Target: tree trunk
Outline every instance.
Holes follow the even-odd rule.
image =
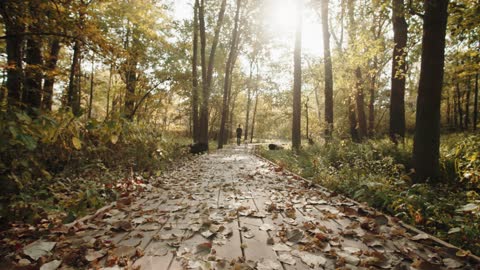
[[[7,82],[6,84],[8,92],[8,102],[9,106],[16,106],[20,105],[22,96],[23,64],[22,65],[23,58],[23,49],[24,37],[19,33],[23,33],[25,29],[24,23],[18,19],[22,17],[24,9],[20,3],[15,1],[0,1],[0,13],[2,16],[5,27],[6,41],[7,64],[9,68],[7,70]],[[10,15],[15,14],[15,17]]]
[[[292,128],[292,149],[296,151],[300,150],[301,142],[301,83],[302,75],[301,64],[302,28],[302,9],[303,2],[302,0],[298,0],[297,7],[296,33],[295,36],[294,59],[294,72],[293,95],[293,105]]]
[[[80,60],[81,48],[80,41],[76,40],[74,44],[73,51],[70,73],[69,78],[69,84],[67,92],[67,101],[66,105],[70,108],[75,116],[79,116],[80,114],[79,100],[80,100],[79,86],[77,78],[79,76],[80,68]]]
[[[40,109],[42,96],[43,63],[42,50],[42,44],[40,39],[36,36],[30,36],[27,40],[27,44],[26,57],[25,61],[27,64],[25,70],[25,89],[23,100],[23,102],[28,110],[31,114],[33,109]],[[32,25],[30,28],[31,31],[38,31],[38,27]]]
[[[347,103],[348,109],[348,115],[350,130],[350,134],[352,138],[352,141],[357,142],[361,141],[360,140],[358,133],[357,126],[356,111],[354,103],[353,98],[354,97],[350,96],[348,98],[348,105]]]
[[[255,103],[252,118],[252,124],[250,136],[250,143],[253,143],[255,122],[256,118],[257,111],[258,101],[259,96],[258,91],[255,91]]]
[[[458,80],[456,83],[456,89],[457,103],[456,103],[458,115],[459,124],[460,130],[462,130],[464,129],[463,120],[463,116],[462,101],[462,97],[460,91],[460,86]]]
[[[451,109],[450,98],[450,94],[448,90],[447,91],[447,100],[446,117],[446,123],[448,128],[450,128],[451,124]]]
[[[355,94],[356,106],[356,110],[358,119],[358,131],[359,139],[362,140],[367,134],[367,125],[365,109],[364,95],[362,81],[363,81],[361,72],[360,67],[357,67],[355,72],[356,80]]]
[[[46,69],[44,81],[43,93],[42,104],[42,108],[47,111],[51,111],[53,102],[53,89],[55,81],[57,63],[59,54],[61,48],[60,43],[58,39],[54,39],[50,45],[50,51],[48,59],[46,61]]]
[[[226,7],[226,0],[222,0],[221,6],[218,17],[217,23],[215,28],[213,41],[209,57],[208,68],[205,75],[203,73],[206,66],[205,57],[206,36],[205,29],[205,18],[204,14],[205,0],[201,0],[201,4],[199,12],[200,26],[200,32],[202,56],[202,78],[205,77],[203,81],[202,96],[202,101],[200,109],[200,131],[199,142],[203,143],[208,145],[209,134],[209,103],[211,83],[213,74],[214,62],[216,49],[218,44],[219,40],[220,31],[222,26]]]
[[[465,128],[468,132],[469,129],[470,119],[470,105],[471,87],[471,79],[469,76],[468,78],[466,91],[465,110]]]
[[[406,47],[408,35],[408,26],[405,19],[405,11],[404,0],[392,0],[392,9],[393,11],[392,16],[394,36],[394,44],[392,64],[391,86],[390,105],[390,123],[389,134],[392,141],[397,143],[397,137],[404,138],[405,136],[405,103],[404,99],[405,93],[406,59],[407,54]]]
[[[326,124],[325,131],[326,138],[331,137],[333,129],[333,76],[332,63],[330,51],[330,35],[328,26],[329,0],[322,0],[321,3],[322,27],[323,33],[323,42],[325,78],[325,89],[324,93],[325,97],[325,120]]]
[[[198,86],[197,63],[198,55],[198,18],[199,0],[195,0],[194,9],[193,34],[193,45],[192,68],[192,110],[193,132],[193,139],[194,143],[199,142],[199,124],[198,105],[199,101],[198,100],[199,91]]]
[[[238,34],[239,20],[241,5],[241,0],[237,0],[237,5],[234,22],[234,28],[232,32],[232,39],[230,47],[230,51],[228,57],[225,70],[224,87],[223,97],[222,112],[220,128],[218,139],[218,149],[223,148],[226,133],[226,126],[229,110],[229,90],[231,75],[233,71],[234,59],[236,54],[235,50],[237,46],[238,38]]]
[[[375,85],[376,80],[376,76],[373,75],[371,78],[371,85],[369,90],[370,94],[368,108],[368,137],[373,138],[373,137],[375,133],[375,91],[376,83]],[[373,68],[376,70],[376,67]]]
[[[110,95],[112,82],[113,70],[114,65],[112,62],[109,72],[109,78],[107,88],[107,92],[106,109],[106,113],[105,120],[108,120],[110,112],[109,110],[110,106]],[[112,111],[113,109],[113,103],[112,105]]]
[[[477,127],[478,119],[478,76],[478,72],[475,77],[475,85],[474,100],[473,125],[473,130],[475,131]]]
[[[247,99],[246,114],[245,129],[244,140],[248,140],[249,122],[251,102],[252,96],[251,98],[251,94],[252,88],[251,90],[252,85],[253,71],[253,64],[254,60],[253,58],[250,62],[250,67],[248,84],[247,89]]]
[[[309,100],[307,96],[307,99],[304,105],[305,107],[305,112],[306,128],[306,138],[309,139],[310,139],[309,134],[309,117],[308,102]]]
[[[421,66],[419,87],[417,100],[416,125],[414,139],[413,158],[413,162],[415,170],[415,183],[424,182],[428,179],[433,181],[437,181],[440,175],[439,156],[440,132],[440,108],[442,87],[444,71],[445,43],[445,36],[446,32],[448,0],[424,0],[425,11],[423,29]]]
[[[90,84],[89,103],[88,109],[88,113],[87,118],[90,119],[91,119],[92,110],[93,104],[94,83],[94,73],[95,75],[94,67],[95,69],[94,60],[95,56],[93,54],[92,59],[91,73]]]
[[[454,126],[456,130],[458,127],[458,118],[457,101],[457,97],[456,93],[453,93],[453,116]]]

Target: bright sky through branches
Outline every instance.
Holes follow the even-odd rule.
[[[265,7],[262,12],[263,16],[263,22],[266,27],[266,31],[273,36],[281,43],[293,51],[295,24],[295,13],[296,5],[294,0],[264,0]],[[321,57],[323,56],[322,31],[320,19],[316,13],[308,5],[308,1],[304,1],[305,5],[303,13],[303,31],[302,40],[303,54],[308,54]],[[192,10],[193,0],[174,0],[174,15],[176,20],[193,19]]]

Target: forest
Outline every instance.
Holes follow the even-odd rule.
[[[58,225],[70,223],[109,204],[185,162],[199,157],[189,152],[215,152],[235,147],[236,127],[242,127],[241,145],[255,147],[255,154],[333,191],[363,203],[461,248],[463,253],[480,255],[480,135],[479,130],[480,0],[334,0],[1,0],[0,5],[0,193],[0,231],[4,231],[0,247],[0,257],[5,256],[24,240],[10,236],[11,228],[44,228],[21,233],[36,236]],[[269,150],[268,144],[278,145],[278,150]]]

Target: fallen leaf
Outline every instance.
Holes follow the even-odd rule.
[[[263,258],[257,263],[256,268],[258,270],[278,270],[282,269],[281,265],[278,263],[272,260],[268,259],[263,259]]]
[[[46,255],[53,249],[56,244],[56,242],[48,242],[40,240],[38,240],[26,246],[23,251],[25,255],[29,256],[31,258],[36,261],[41,257]]]
[[[295,250],[290,253],[293,255],[300,258],[302,261],[310,267],[314,268],[319,266],[323,266],[327,261],[324,257],[320,255],[315,255],[307,252]]]
[[[85,257],[87,261],[91,262],[103,257],[104,256],[106,255],[106,252],[102,250],[96,251],[92,249],[89,249],[88,251],[87,249],[87,253]]]
[[[272,225],[267,223],[262,224],[259,228],[261,230],[266,231],[273,230],[276,228]]]
[[[119,246],[113,250],[113,254],[114,254],[118,257],[124,257],[129,258],[133,257],[136,253],[136,248],[132,246]]]
[[[425,233],[421,233],[417,234],[418,235],[412,237],[411,240],[417,241],[421,240],[425,240],[429,239],[429,235]]]
[[[195,250],[194,254],[199,255],[204,255],[209,254],[212,248],[212,243],[208,242],[206,242],[204,243],[198,244],[195,249]]]
[[[297,243],[303,239],[304,235],[303,231],[299,229],[293,229],[295,230],[291,230],[287,231],[286,236],[289,242]]]
[[[272,248],[273,250],[278,252],[285,251],[290,251],[291,249],[290,247],[285,244],[281,243],[278,243],[272,246]]]
[[[279,261],[289,265],[294,265],[296,264],[296,260],[294,259],[292,255],[286,253],[282,253],[284,254],[281,254],[278,258]]]
[[[62,263],[62,261],[58,260],[54,260],[45,264],[40,267],[40,270],[54,270],[58,269],[58,268]]]
[[[454,269],[459,268],[463,266],[463,263],[460,262],[456,260],[449,258],[444,258],[443,261],[444,265],[450,269]]]

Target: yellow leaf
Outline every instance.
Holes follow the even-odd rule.
[[[73,145],[75,148],[75,149],[80,150],[82,147],[82,142],[76,137],[72,137],[72,141]]]
[[[111,136],[110,140],[112,144],[116,144],[119,138],[118,136],[114,134],[114,135]]]

